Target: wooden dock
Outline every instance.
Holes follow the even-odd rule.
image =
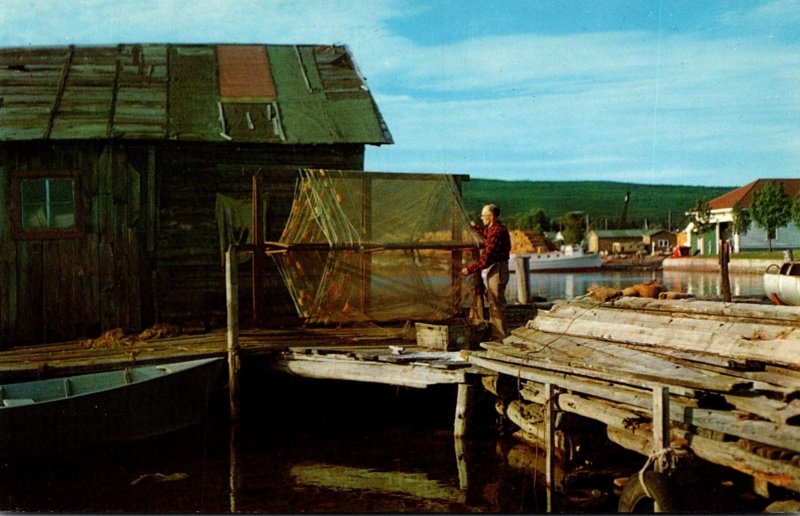
[[[241,330],[238,336],[241,358],[245,363],[257,361],[260,366],[304,377],[371,382],[421,388],[436,384],[457,384],[465,382],[465,376],[476,369],[456,352],[437,352],[416,346],[413,329],[367,326],[344,328],[294,328]],[[122,335],[62,343],[12,348],[0,352],[0,382],[5,383],[39,378],[87,373],[141,365],[228,355],[226,330],[218,330],[199,334],[168,336],[151,339],[139,339],[137,335]]]
[[[525,327],[516,329],[502,342],[488,342],[470,356],[470,363],[495,372],[482,383],[498,398],[498,409],[518,427],[522,439],[540,444],[551,457],[557,450],[566,455],[564,431],[556,425],[554,415],[560,413],[605,425],[607,439],[637,453],[657,462],[669,456],[692,456],[752,476],[754,491],[768,499],[776,486],[800,494],[800,307],[792,307],[691,300],[666,301],[625,297],[604,302],[587,297],[567,302],[558,302],[550,311],[538,313]],[[548,460],[548,483],[555,480],[552,461]],[[644,482],[635,475],[629,482]],[[662,464],[659,474],[671,468]]]

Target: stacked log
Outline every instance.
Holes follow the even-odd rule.
[[[669,388],[669,414],[672,448],[685,448],[703,459],[747,473],[763,484],[770,483],[800,492],[800,308],[693,300],[664,300],[624,297],[604,302],[588,298],[556,303],[550,311],[541,311],[525,327],[516,329],[502,342],[482,342],[483,351],[471,354],[470,363],[513,379],[517,386],[516,401],[506,394],[503,407],[510,419],[536,438],[538,430],[532,424],[545,401],[542,394],[545,383],[557,387],[556,404],[558,410],[604,423],[610,440],[649,457],[653,451],[653,389],[663,386]]]

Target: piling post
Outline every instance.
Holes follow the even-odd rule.
[[[666,449],[670,448],[671,437],[670,424],[669,390],[667,386],[660,385],[653,388],[653,413],[652,417],[653,425],[653,455],[661,452]],[[665,461],[656,461],[654,470],[658,472],[663,472]],[[654,500],[654,512],[661,512],[658,502]]]
[[[239,349],[239,320],[238,297],[238,263],[235,246],[230,245],[226,253],[226,297],[227,319],[227,338],[228,372],[229,404],[231,422],[237,422],[239,417],[238,374],[240,368]]]
[[[468,383],[460,383],[458,386],[454,427],[454,437],[459,438],[464,437],[468,435],[470,419],[475,391],[475,386]]]
[[[731,295],[729,275],[730,246],[727,240],[721,239],[720,238],[718,247],[719,249],[719,260],[721,279],[721,296],[724,302],[731,302]]]
[[[544,393],[545,401],[544,405],[545,441],[546,448],[545,459],[545,473],[547,504],[547,512],[551,514],[554,510],[554,493],[555,471],[555,417],[556,413],[555,400],[555,388],[553,384],[549,383],[544,383]]]
[[[667,386],[659,385],[653,388],[653,416],[653,453],[656,454],[669,447],[671,439],[669,413],[670,415],[669,400],[669,390]]]
[[[529,257],[525,256],[518,256],[514,258],[515,264],[518,303],[524,305],[528,304],[530,299],[529,278]]]

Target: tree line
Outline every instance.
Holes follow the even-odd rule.
[[[761,189],[754,193],[753,200],[749,208],[743,208],[739,202],[733,208],[733,220],[729,228],[734,233],[745,234],[753,222],[765,229],[768,239],[768,249],[772,251],[771,243],[777,229],[792,222],[800,228],[800,195],[793,199],[786,193],[781,183],[774,181],[767,181]],[[590,229],[598,229],[595,224],[590,224],[585,213],[580,211],[573,211],[556,218],[549,217],[543,208],[533,208],[526,212],[503,217],[509,228],[531,231],[540,234],[547,232],[561,231],[564,241],[569,244],[581,242]],[[712,229],[715,224],[711,222],[711,212],[708,199],[698,198],[687,219],[676,213],[676,222],[678,226],[689,221],[693,223],[695,233],[703,234]],[[633,228],[642,226],[642,221],[629,221],[624,227]],[[662,221],[655,221],[654,227],[660,226]],[[476,220],[480,217],[475,215],[472,219]]]

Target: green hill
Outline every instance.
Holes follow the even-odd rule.
[[[557,220],[570,211],[581,211],[588,215],[592,227],[599,229],[616,229],[622,212],[626,192],[630,192],[625,226],[629,228],[643,227],[645,219],[650,227],[685,227],[687,220],[685,212],[691,209],[699,198],[710,200],[730,191],[732,187],[717,187],[666,185],[648,185],[602,181],[561,182],[555,181],[511,181],[473,179],[463,184],[463,197],[465,206],[471,217],[476,218],[485,203],[495,203],[501,207],[503,220],[513,226],[516,217],[536,209],[542,209],[550,220]]]

